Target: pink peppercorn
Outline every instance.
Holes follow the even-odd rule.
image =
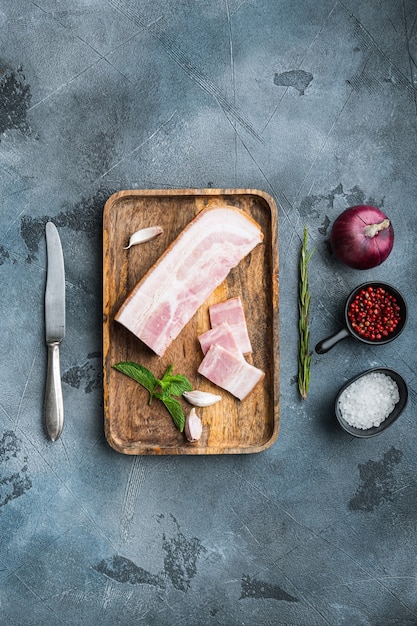
[[[390,333],[394,332],[398,324],[401,319],[400,308],[395,297],[382,287],[374,287],[370,286],[365,289],[361,289],[349,305],[347,315],[353,330],[363,338],[373,341],[378,341],[387,337]]]

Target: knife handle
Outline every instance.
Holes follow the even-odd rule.
[[[48,358],[46,384],[45,397],[45,425],[48,435],[52,441],[56,441],[62,433],[64,421],[64,412],[63,399],[60,370],[60,342],[53,342],[48,345]]]

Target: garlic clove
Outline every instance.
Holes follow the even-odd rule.
[[[189,392],[187,391],[183,393],[183,397],[191,404],[198,407],[208,407],[218,402],[223,398],[219,395],[217,395],[210,393],[197,390],[194,390]]]
[[[202,434],[202,422],[196,412],[194,407],[190,412],[186,418],[184,429],[184,433],[186,437],[189,442],[195,442],[199,440]]]
[[[158,236],[163,233],[163,229],[159,226],[154,226],[152,227],[145,228],[137,231],[131,235],[128,246],[124,247],[125,251],[126,250],[135,245],[143,243],[150,241]]]

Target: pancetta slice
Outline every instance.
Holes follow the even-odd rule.
[[[253,352],[249,336],[244,312],[241,300],[239,295],[222,302],[216,303],[209,307],[209,313],[211,326],[214,327],[225,322],[229,324],[234,335],[237,343],[242,353],[245,354]]]
[[[240,400],[244,399],[264,377],[263,371],[248,363],[245,359],[237,357],[219,345],[213,344],[209,349],[201,363],[198,369],[199,373],[218,386],[228,391]]]
[[[203,354],[206,354],[212,344],[216,344],[221,346],[239,358],[244,358],[229,324],[226,322],[223,323],[205,332],[198,337]]]
[[[161,356],[201,305],[218,285],[222,283],[231,269],[237,265],[263,238],[260,227],[252,218],[242,211],[231,206],[204,208],[183,230],[155,264],[144,276],[129,295],[114,318],[131,331],[157,354]]]

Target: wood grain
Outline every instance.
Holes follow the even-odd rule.
[[[274,200],[262,191],[246,189],[183,189],[179,190],[125,190],[112,195],[106,202],[103,219],[103,357],[104,379],[104,420],[106,440],[116,450],[125,454],[159,455],[164,454],[231,454],[260,452],[273,444],[279,432],[279,307],[277,210]],[[228,276],[201,307],[160,359],[130,332],[114,320],[114,316],[129,293],[186,225],[206,206],[221,206],[234,205],[252,216],[262,228],[264,239]],[[247,360],[265,372],[265,378],[243,402],[239,401],[198,374],[197,369],[203,357],[197,336],[210,328],[207,306],[237,295],[241,295],[253,349]],[[222,401],[213,406],[197,410],[203,422],[203,435],[199,442],[191,445],[175,427],[168,412],[157,400],[148,406],[148,393],[137,383],[112,368],[113,364],[125,360],[137,361],[160,377],[169,365],[174,364],[174,372],[186,375],[195,388],[222,395]],[[142,228],[161,225],[164,232],[156,240],[124,250],[132,233]],[[185,414],[192,408],[181,400]]]

